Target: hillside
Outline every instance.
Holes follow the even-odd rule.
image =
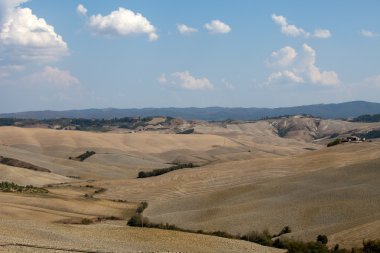
[[[326,120],[314,117],[294,116],[250,122],[239,121],[211,122],[198,121],[192,123],[193,132],[188,134],[176,134],[171,131],[144,130],[137,132],[114,129],[108,132],[102,132],[50,129],[45,126],[32,128],[8,126],[0,127],[0,156],[16,162],[0,164],[0,181],[7,181],[22,185],[32,185],[49,190],[46,194],[0,193],[1,220],[0,244],[12,243],[7,246],[10,252],[28,252],[29,247],[39,246],[42,252],[48,244],[63,250],[72,249],[124,252],[198,252],[226,252],[283,252],[246,242],[203,235],[153,229],[130,228],[125,225],[140,201],[146,201],[150,204],[143,214],[153,222],[174,224],[185,229],[212,231],[222,230],[233,234],[243,234],[253,230],[262,231],[268,228],[273,234],[290,225],[293,232],[285,236],[308,241],[313,240],[319,234],[327,234],[332,246],[336,243],[348,248],[361,245],[363,239],[379,239],[380,195],[379,189],[380,143],[376,138],[371,142],[347,143],[329,148],[325,144],[338,136],[345,136],[380,129],[380,123],[351,122],[339,120]],[[137,178],[138,172],[164,168],[192,162],[200,167],[183,168],[155,177]],[[94,151],[93,155],[82,161],[68,158],[79,156],[88,151]],[[167,130],[181,126],[188,126],[189,122],[172,119],[176,124],[171,124]],[[23,168],[26,163],[47,170],[39,171]],[[166,119],[152,118],[149,125],[159,124]],[[86,226],[81,224],[84,218],[95,222]],[[47,230],[53,239],[46,240]],[[30,246],[16,246],[23,243]],[[111,220],[106,217],[117,217]]]

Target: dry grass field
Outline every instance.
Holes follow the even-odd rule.
[[[50,173],[9,166],[0,164],[0,180],[46,188],[50,192],[46,194],[0,193],[0,252],[70,252],[74,251],[115,252],[284,252],[247,242],[204,235],[154,229],[126,227],[126,221],[134,212],[139,202],[146,201],[150,204],[143,214],[154,222],[170,223],[185,229],[212,231],[220,230],[235,234],[243,234],[250,231],[268,229],[275,234],[285,226],[290,226],[293,232],[285,236],[306,240],[314,240],[319,233],[328,235],[331,245],[338,243],[347,248],[360,245],[363,239],[380,239],[380,142],[347,143],[329,148],[325,145],[329,135],[336,133],[343,134],[353,130],[360,131],[380,128],[379,124],[352,123],[341,121],[323,121],[316,124],[314,119],[295,118],[289,120],[226,124],[199,123],[194,134],[183,135],[148,132],[136,133],[114,132],[102,133],[31,128],[0,127],[0,156],[16,159],[47,169]],[[189,163],[193,163],[201,167],[177,170],[160,176],[140,179],[136,178],[139,171],[170,167],[174,163]],[[77,156],[87,151],[96,151],[94,155],[82,162],[68,159]],[[86,218],[95,222],[89,225],[80,224]],[[121,220],[106,220],[112,216]]]

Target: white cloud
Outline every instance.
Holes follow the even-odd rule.
[[[360,32],[362,36],[371,38],[376,37],[380,36],[379,35],[378,33],[372,31],[364,30],[364,29],[360,31],[362,32]]]
[[[189,71],[185,71],[181,72],[176,72],[171,74],[167,77],[165,74],[161,74],[157,79],[157,81],[161,84],[171,85],[175,87],[179,87],[183,89],[190,90],[212,90],[213,86],[209,79],[205,77],[203,78],[197,78],[191,75]]]
[[[272,14],[272,20],[281,27],[281,32],[286,35],[288,36],[297,37],[303,37],[307,38],[312,37],[324,39],[331,37],[331,33],[329,30],[325,29],[316,29],[313,34],[304,30],[304,29],[300,28],[295,25],[289,24],[286,17],[280,15]]]
[[[283,48],[278,51],[272,52],[270,65],[273,66],[280,66],[284,67],[289,65],[293,63],[297,56],[297,52],[291,47],[288,46]]]
[[[210,81],[206,78],[197,78],[191,75],[189,71],[185,71],[183,72],[177,72],[170,75],[173,77],[172,83],[185,89],[192,90],[209,90],[213,89],[213,86]]]
[[[78,8],[76,9],[79,14],[86,16],[88,11],[84,6],[85,5],[80,4],[76,7]]]
[[[311,34],[305,31],[301,28],[299,28],[294,25],[292,25],[288,24],[286,17],[274,14],[272,15],[272,19],[276,24],[280,25],[282,33],[286,35],[296,37],[300,36],[309,37],[310,35]]]
[[[0,51],[6,59],[11,61],[28,60],[38,60],[47,61],[56,60],[68,53],[68,48],[62,37],[55,32],[55,28],[47,23],[45,20],[34,15],[30,8],[23,8],[19,5],[28,1],[26,0],[6,0],[1,3],[1,15],[2,17],[0,25]]]
[[[80,84],[80,81],[75,77],[71,75],[69,71],[61,70],[58,68],[54,67],[46,66],[42,71],[34,74],[27,78],[31,83],[40,84],[44,84],[56,86],[65,88]]]
[[[304,79],[293,72],[286,70],[284,71],[276,72],[271,74],[268,78],[268,83],[275,83],[279,82],[288,81],[292,83],[303,83],[304,81]]]
[[[151,24],[149,20],[139,13],[134,13],[133,11],[120,7],[119,9],[112,12],[108,16],[103,16],[100,14],[91,16],[90,19],[89,24],[98,34],[113,35],[126,36],[144,34],[148,35],[150,41],[157,40],[159,37],[156,32],[156,28]]]
[[[199,31],[195,28],[190,27],[184,24],[178,24],[177,27],[178,31],[182,34],[185,35],[189,35],[193,33],[197,32]]]
[[[339,83],[340,82],[337,74],[333,71],[320,71],[318,67],[317,68],[315,64],[316,62],[316,51],[312,48],[306,44],[303,44],[303,48],[304,56],[302,67],[303,65],[305,67],[304,72],[309,76],[310,80],[314,83],[318,83],[328,85],[335,85]]]
[[[321,39],[330,38],[331,36],[331,32],[329,30],[325,29],[316,29],[314,32],[313,36],[317,38],[323,38]]]
[[[209,23],[206,23],[204,27],[211,33],[218,34],[226,34],[230,32],[231,30],[230,26],[226,24],[219,20],[213,20]]]
[[[273,73],[268,77],[268,83],[279,83],[283,82],[302,83],[310,82],[314,84],[331,85],[338,85],[340,82],[339,78],[336,72],[332,71],[321,71],[316,65],[316,51],[307,44],[303,44],[302,51],[300,55],[291,47],[285,47],[276,52],[272,53],[270,62],[271,62],[270,66],[275,68],[279,68],[280,70]]]

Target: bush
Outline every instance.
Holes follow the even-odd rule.
[[[92,220],[87,218],[83,218],[81,222],[81,224],[86,225],[92,224],[94,222]]]
[[[0,185],[0,192],[8,192],[27,193],[44,193],[45,195],[49,191],[43,188],[35,187],[31,185],[23,186],[21,186],[11,182],[1,182]]]
[[[242,240],[244,240],[257,243],[266,246],[272,246],[273,242],[272,240],[273,236],[271,235],[270,234],[268,230],[264,230],[263,232],[252,231],[248,233],[241,237]]]
[[[138,178],[143,178],[157,176],[173,171],[186,168],[189,168],[200,167],[192,163],[188,163],[186,164],[178,164],[167,168],[157,169],[150,171],[147,172],[141,171],[138,173]]]
[[[364,253],[379,253],[380,251],[380,240],[368,240],[363,242],[363,249]]]
[[[148,207],[148,203],[146,202],[141,202],[138,207],[136,211],[137,214],[142,214],[144,210]]]
[[[149,227],[150,225],[149,219],[144,217],[140,214],[135,214],[128,220],[127,224],[128,226],[137,227],[142,227],[146,226]]]
[[[290,227],[289,226],[285,226],[277,235],[273,235],[273,237],[277,237],[282,235],[287,234],[292,232]]]
[[[283,248],[287,249],[289,253],[329,253],[329,251],[326,245],[319,242],[305,242],[294,240],[285,240],[281,243],[283,243]]]
[[[319,242],[325,245],[328,243],[328,239],[326,235],[318,235],[317,238],[317,242]]]
[[[342,140],[338,138],[333,141],[327,144],[327,147],[329,147],[337,145],[342,143]]]
[[[95,189],[94,194],[99,194],[104,192],[107,190],[104,188],[100,188],[96,190]]]
[[[75,160],[77,160],[82,162],[91,156],[95,155],[96,154],[95,151],[86,151],[86,153],[84,153],[76,157]]]

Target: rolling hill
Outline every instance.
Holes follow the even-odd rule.
[[[213,122],[197,121],[192,124],[194,131],[190,134],[176,134],[171,132],[143,131],[136,132],[126,131],[97,132],[8,126],[0,127],[0,156],[16,162],[0,164],[0,181],[10,181],[22,186],[31,185],[47,189],[47,194],[32,194],[0,192],[1,216],[0,246],[11,252],[33,252],[33,247],[37,247],[41,252],[49,252],[48,247],[65,252],[70,249],[103,252],[284,252],[277,249],[268,248],[252,243],[203,235],[153,229],[126,227],[127,221],[141,201],[146,201],[150,204],[143,214],[153,222],[174,224],[185,229],[211,231],[219,230],[234,234],[244,234],[253,230],[262,231],[268,228],[273,234],[290,225],[292,232],[284,236],[308,241],[320,234],[325,234],[330,238],[330,247],[337,243],[347,248],[360,246],[363,240],[380,238],[380,194],[379,189],[380,143],[378,139],[360,143],[346,143],[329,148],[325,145],[336,136],[342,136],[380,129],[380,123],[353,122],[297,116],[249,122]],[[186,163],[190,162],[201,166],[173,171],[156,177],[137,178],[138,172],[170,167],[175,163]],[[68,159],[82,154],[87,151],[95,151],[94,155],[83,161]],[[87,226],[82,224],[83,219],[89,219],[96,222]],[[31,165],[47,170],[30,170]],[[108,220],[103,217],[115,217],[120,220]]]

